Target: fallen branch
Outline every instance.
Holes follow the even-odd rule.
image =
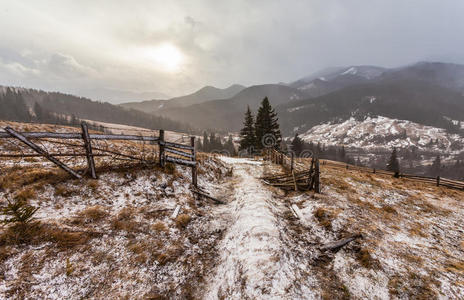
[[[202,196],[208,199],[212,200],[218,204],[224,204],[226,203],[209,195],[201,191],[194,188],[191,189],[192,192],[197,194],[198,195]]]
[[[325,251],[330,250],[328,251],[332,251],[337,250],[351,242],[358,238],[362,238],[362,236],[361,234],[358,234],[333,242],[328,243],[324,245],[320,248],[320,250]]]

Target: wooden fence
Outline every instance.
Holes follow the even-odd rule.
[[[443,178],[439,176],[435,177],[428,176],[416,175],[404,173],[397,173],[389,171],[379,169],[357,166],[352,165],[339,162],[324,160],[320,163],[324,166],[330,166],[334,168],[337,168],[349,170],[354,170],[368,173],[384,175],[392,176],[398,178],[403,178],[414,181],[428,183],[433,184],[437,186],[444,186],[450,188],[461,190],[464,190],[464,182],[460,181]]]
[[[164,130],[159,130],[159,136],[154,135],[150,136],[119,134],[94,134],[89,132],[87,123],[81,122],[81,133],[39,132],[19,132],[8,126],[4,128],[4,132],[0,132],[0,139],[16,139],[34,151],[37,154],[11,153],[0,153],[0,157],[10,158],[35,157],[43,157],[48,160],[74,177],[80,179],[84,174],[89,173],[92,178],[96,179],[97,177],[94,158],[113,155],[117,155],[129,160],[136,160],[148,164],[157,163],[145,159],[115,151],[94,147],[92,141],[110,140],[135,141],[150,142],[159,146],[159,165],[164,167],[166,162],[187,166],[191,168],[192,176],[192,183],[193,187],[197,188],[197,167],[195,147],[195,137],[191,137],[189,145],[182,144],[165,141],[164,134]],[[83,140],[82,152],[74,153],[50,153],[35,141],[43,139],[64,140]],[[80,173],[58,159],[58,157],[85,157],[87,161],[87,167],[85,171]],[[64,145],[82,147],[79,145],[63,142],[59,142]]]
[[[265,149],[265,158],[273,163],[282,165],[289,173],[266,176],[262,178],[266,184],[272,185],[287,190],[294,189],[295,191],[302,190],[313,190],[318,194],[320,191],[320,180],[319,159],[311,159],[309,170],[304,164],[297,162],[292,152],[289,156],[282,152],[275,149]]]

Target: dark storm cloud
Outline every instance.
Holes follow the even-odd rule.
[[[2,31],[0,42],[0,84],[11,84],[66,91],[116,100],[114,92],[121,89],[127,92],[159,92],[174,95],[190,92],[207,84],[222,87],[235,83],[246,85],[293,80],[328,66],[367,64],[386,66],[396,66],[426,59],[436,59],[464,63],[464,56],[460,52],[464,44],[464,22],[461,15],[464,10],[464,1],[457,0],[435,1],[424,0],[396,1],[365,0],[337,1],[194,1],[8,1],[0,12],[0,24]],[[105,97],[104,90],[113,90],[111,96]]]

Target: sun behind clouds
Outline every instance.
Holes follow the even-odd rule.
[[[179,71],[185,59],[184,55],[179,48],[170,43],[163,43],[158,46],[152,47],[148,47],[143,49],[143,54],[150,62],[155,64],[158,69],[168,72],[175,72]]]

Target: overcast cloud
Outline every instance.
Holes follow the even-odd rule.
[[[195,90],[205,85],[224,87],[237,83],[246,85],[292,81],[326,67],[333,66],[367,64],[391,67],[423,60],[435,60],[464,63],[464,0],[363,0],[279,1],[263,0],[199,1],[195,0],[161,1],[86,1],[0,0],[0,85],[13,85],[67,92],[113,102],[135,97],[134,93],[143,98],[181,95]]]

